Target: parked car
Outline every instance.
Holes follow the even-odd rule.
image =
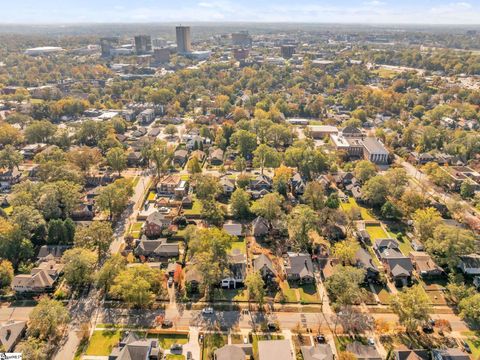
[[[269,322],[268,324],[267,322],[267,326],[268,330],[273,331],[277,331],[279,329],[277,324],[273,322]]]
[[[214,313],[214,311],[212,307],[207,307],[202,309],[202,313],[206,315],[209,315]]]
[[[368,338],[368,345],[373,346],[375,346],[375,342],[374,338]]]
[[[180,351],[180,353],[183,349],[183,346],[180,344],[173,344],[172,346],[171,344],[170,351]]]
[[[429,324],[427,324],[423,326],[422,329],[424,333],[429,334],[434,332],[434,328]]]
[[[167,283],[169,288],[170,287],[173,285],[173,277],[169,277],[169,278]]]
[[[161,326],[163,328],[169,328],[173,326],[173,322],[170,320],[164,320]]]
[[[203,343],[204,337],[204,335],[203,334],[199,334],[199,340],[198,338],[199,342],[199,343]]]
[[[470,354],[472,353],[472,351],[470,347],[466,341],[462,340],[461,343],[462,346],[464,351]]]
[[[188,351],[186,355],[186,359],[189,360],[193,360],[192,352],[190,351]]]
[[[315,338],[315,339],[319,344],[323,344],[326,343],[326,339],[325,336],[321,335],[317,335]]]

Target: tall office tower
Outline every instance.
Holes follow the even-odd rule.
[[[115,45],[118,45],[119,41],[119,37],[104,37],[100,39],[101,51],[101,56],[104,57],[109,57],[112,55],[111,52]]]
[[[232,36],[232,45],[236,46],[245,47],[251,47],[252,45],[252,39],[248,32],[249,31],[239,31],[241,32],[232,33],[231,38]]]
[[[190,27],[188,26],[177,26],[176,29],[177,52],[181,54],[184,53],[190,53],[192,50],[191,46],[191,42]]]
[[[295,52],[295,46],[293,45],[281,45],[281,56],[285,59],[290,59],[293,55]]]
[[[136,53],[139,54],[145,54],[152,51],[152,45],[151,36],[147,35],[138,35],[134,37]]]

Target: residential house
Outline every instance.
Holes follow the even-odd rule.
[[[5,168],[0,168],[0,188],[10,188],[14,185],[20,182],[20,181],[22,174],[18,169],[18,168],[9,169]]]
[[[305,191],[306,183],[303,179],[301,175],[299,173],[295,173],[292,177],[290,181],[291,188],[293,193],[298,196],[299,195],[303,195],[304,191]]]
[[[3,350],[2,351],[7,353],[12,352],[16,345],[20,340],[23,336],[25,332],[27,323],[24,321],[8,321],[0,324],[0,346]]]
[[[259,340],[258,343],[258,360],[294,360],[294,353],[293,355],[291,344],[289,340]]]
[[[239,250],[235,248],[232,253],[228,255],[228,272],[229,272],[228,276],[221,281],[221,286],[224,288],[236,288],[243,285],[246,276],[247,268],[246,255]]]
[[[409,255],[410,259],[411,259],[415,269],[420,276],[424,278],[433,277],[437,277],[443,275],[444,273],[443,269],[434,262],[430,255],[425,252],[417,251],[411,251]]]
[[[403,349],[401,350],[395,350],[394,353],[394,359],[397,360],[428,360],[430,359],[429,352],[428,350],[421,349],[417,350]]]
[[[214,360],[245,360],[249,355],[249,357],[253,356],[253,348],[252,344],[232,344],[230,345],[226,345],[214,351]]]
[[[400,251],[398,242],[394,239],[377,239],[374,244],[373,248],[378,257],[383,264],[390,276],[397,286],[403,286],[410,283],[413,270],[413,264],[411,259],[403,255]]]
[[[162,352],[157,339],[148,339],[150,338],[142,339],[140,336],[133,332],[127,332],[123,338],[116,347],[114,347],[108,357],[108,360],[159,360],[163,358]]]
[[[469,254],[471,255],[466,255],[460,256],[460,262],[459,267],[464,274],[469,275],[480,275],[480,255],[478,254]]]
[[[188,183],[186,180],[181,180],[175,188],[174,191],[174,197],[177,199],[181,199],[187,195],[188,193],[189,184]]]
[[[277,271],[276,271],[272,261],[268,256],[262,253],[253,260],[253,268],[255,272],[259,272],[263,279],[267,282],[277,277]]]
[[[187,161],[188,157],[188,151],[184,149],[178,149],[180,150],[176,150],[173,157],[173,163],[178,166],[183,167]]]
[[[200,284],[203,282],[203,277],[202,273],[200,273],[195,265],[196,264],[189,264],[185,269],[185,282],[186,284],[189,288],[190,292],[194,293],[199,291]]]
[[[72,245],[42,245],[39,250],[38,254],[37,255],[37,259],[41,262],[51,260],[55,260],[59,261],[62,257],[64,252],[72,247],[70,246]]]
[[[458,348],[448,348],[446,349],[432,349],[432,359],[435,360],[470,360],[470,356]]]
[[[156,138],[160,135],[162,130],[161,129],[160,127],[155,127],[150,130],[147,135],[150,137],[155,139]]]
[[[94,209],[94,205],[90,203],[86,202],[88,203],[82,203],[77,206],[72,212],[70,216],[72,220],[77,221],[92,221],[95,215]]]
[[[12,282],[12,289],[19,293],[24,292],[46,292],[52,290],[55,283],[59,277],[63,270],[63,264],[58,263],[54,260],[49,260],[40,263],[38,266],[32,269],[30,274],[22,274],[15,276]]]
[[[238,223],[230,222],[226,222],[223,226],[223,230],[224,230],[230,235],[239,237],[244,236],[243,228],[242,224]]]
[[[209,160],[210,164],[213,165],[218,166],[222,164],[223,162],[224,155],[224,151],[220,148],[215,148],[217,149],[213,149],[210,151]]]
[[[285,261],[285,272],[288,280],[294,281],[298,281],[302,283],[311,283],[315,281],[313,269],[313,264],[310,255],[306,253],[298,253],[288,252]]]
[[[151,123],[155,118],[155,113],[154,109],[149,108],[142,111],[137,117],[138,122],[143,125],[147,125]]]
[[[174,196],[175,194],[175,189],[177,188],[181,181],[180,175],[176,175],[170,174],[161,179],[157,185],[157,192],[159,195],[166,196]]]
[[[345,187],[350,184],[352,184],[353,179],[355,179],[355,178],[352,172],[339,172],[341,173],[337,173],[334,177],[336,184],[341,187]]]
[[[187,135],[186,149],[190,151],[195,150],[203,150],[208,146],[211,144],[211,140],[209,138],[205,138],[198,135]]]
[[[235,188],[235,182],[231,179],[226,176],[224,176],[219,179],[220,186],[221,186],[223,190],[223,194],[229,196],[234,192]]]
[[[375,346],[365,345],[358,341],[354,341],[354,342],[347,344],[345,350],[353,354],[357,360],[382,360],[381,356],[376,349]]]
[[[161,236],[164,229],[166,229],[171,223],[171,219],[166,218],[165,214],[163,214],[157,210],[148,216],[145,222],[144,228],[144,232],[147,237],[154,238]]]
[[[360,229],[362,230],[358,230],[356,233],[358,240],[364,244],[371,244],[371,239],[370,234],[364,229]]]
[[[300,347],[303,358],[303,360],[334,360],[334,355],[331,347],[328,343],[326,344],[316,344],[313,346],[302,346]]]
[[[416,165],[424,165],[430,162],[432,162],[436,160],[436,159],[432,154],[428,153],[423,153],[411,152],[408,157],[408,161]]]
[[[261,238],[265,236],[269,233],[269,225],[267,220],[262,217],[259,216],[253,220],[252,225],[252,229],[253,235],[256,239]]]
[[[131,136],[135,138],[139,138],[145,136],[147,133],[147,129],[144,127],[139,127],[131,133]]]
[[[179,246],[178,242],[168,242],[167,239],[163,239],[149,240],[145,236],[138,242],[134,252],[135,256],[143,256],[151,260],[157,260],[175,258],[179,256]]]
[[[144,161],[142,153],[139,151],[132,151],[128,153],[127,158],[127,163],[128,167],[140,167],[143,165]]]
[[[33,159],[35,155],[41,152],[46,149],[47,149],[48,145],[44,143],[37,143],[33,144],[28,144],[21,149],[20,153],[23,155],[24,159],[29,160]]]
[[[269,177],[266,175],[259,174],[254,178],[250,179],[250,182],[248,191],[251,195],[253,199],[257,199],[262,197],[270,192],[271,192],[273,185],[273,180]]]
[[[363,248],[359,248],[355,255],[355,263],[357,267],[365,270],[365,280],[373,282],[378,281],[380,273],[378,267],[374,264],[373,259],[369,252]]]
[[[200,164],[205,160],[206,156],[205,152],[200,150],[194,150],[196,151],[192,151],[190,155],[190,158],[196,157],[198,160]]]

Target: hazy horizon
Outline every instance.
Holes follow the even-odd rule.
[[[305,23],[320,24],[324,23],[382,25],[386,24],[407,25],[480,25],[480,1],[422,0],[418,1],[408,0],[401,2],[389,0],[369,0],[359,1],[351,0],[323,1],[299,0],[293,2],[285,0],[262,0],[258,1],[246,0],[240,3],[229,0],[186,0],[180,3],[167,1],[139,0],[134,2],[125,0],[105,0],[101,1],[85,0],[73,0],[65,1],[59,6],[56,0],[25,0],[20,2],[9,2],[2,5],[3,13],[8,15],[0,23],[1,25],[75,25],[92,23],[96,24],[173,23],[292,23]]]

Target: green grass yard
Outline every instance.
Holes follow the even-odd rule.
[[[111,352],[113,348],[120,340],[123,332],[120,330],[98,330],[93,332],[93,334],[89,342],[85,355],[102,356],[108,356]]]
[[[360,209],[361,216],[363,220],[375,220],[375,218],[370,215],[370,213],[368,209],[363,207],[359,205],[353,197],[349,197],[348,201],[347,203],[341,202],[341,206],[342,210],[347,211],[349,211],[351,208],[356,207]]]
[[[235,241],[232,243],[231,252],[232,252],[237,249],[241,251],[242,254],[246,254],[246,242],[244,237],[241,241]]]
[[[222,347],[228,343],[228,339],[227,335],[215,333],[216,334],[205,334],[202,357],[203,360],[210,360],[215,350]]]
[[[299,286],[298,291],[299,291],[300,299],[303,303],[321,303],[321,300],[316,287],[315,284],[306,284]]]
[[[283,281],[280,285],[280,288],[285,298],[285,301],[288,302],[297,302],[297,294],[295,290],[295,289],[290,288],[290,286],[287,281]]]
[[[188,343],[188,335],[186,334],[175,334],[171,333],[170,335],[169,333],[163,334],[165,333],[157,334],[151,333],[147,335],[150,338],[154,338],[158,339],[160,346],[164,349],[170,349],[170,347],[174,344],[183,344],[181,345]]]
[[[388,235],[383,229],[380,225],[368,225],[368,223],[365,227],[366,232],[367,231],[371,238],[372,242],[373,242],[377,239],[387,238],[389,237]]]
[[[462,332],[462,335],[464,335],[467,337],[465,340],[468,344],[472,350],[472,354],[471,355],[473,360],[479,360],[480,358],[480,331],[469,331],[465,332]]]
[[[197,215],[197,216],[201,215],[202,209],[202,207],[201,202],[196,199],[196,197],[193,197],[193,204],[191,209],[184,209],[184,214],[188,216],[189,215]]]

